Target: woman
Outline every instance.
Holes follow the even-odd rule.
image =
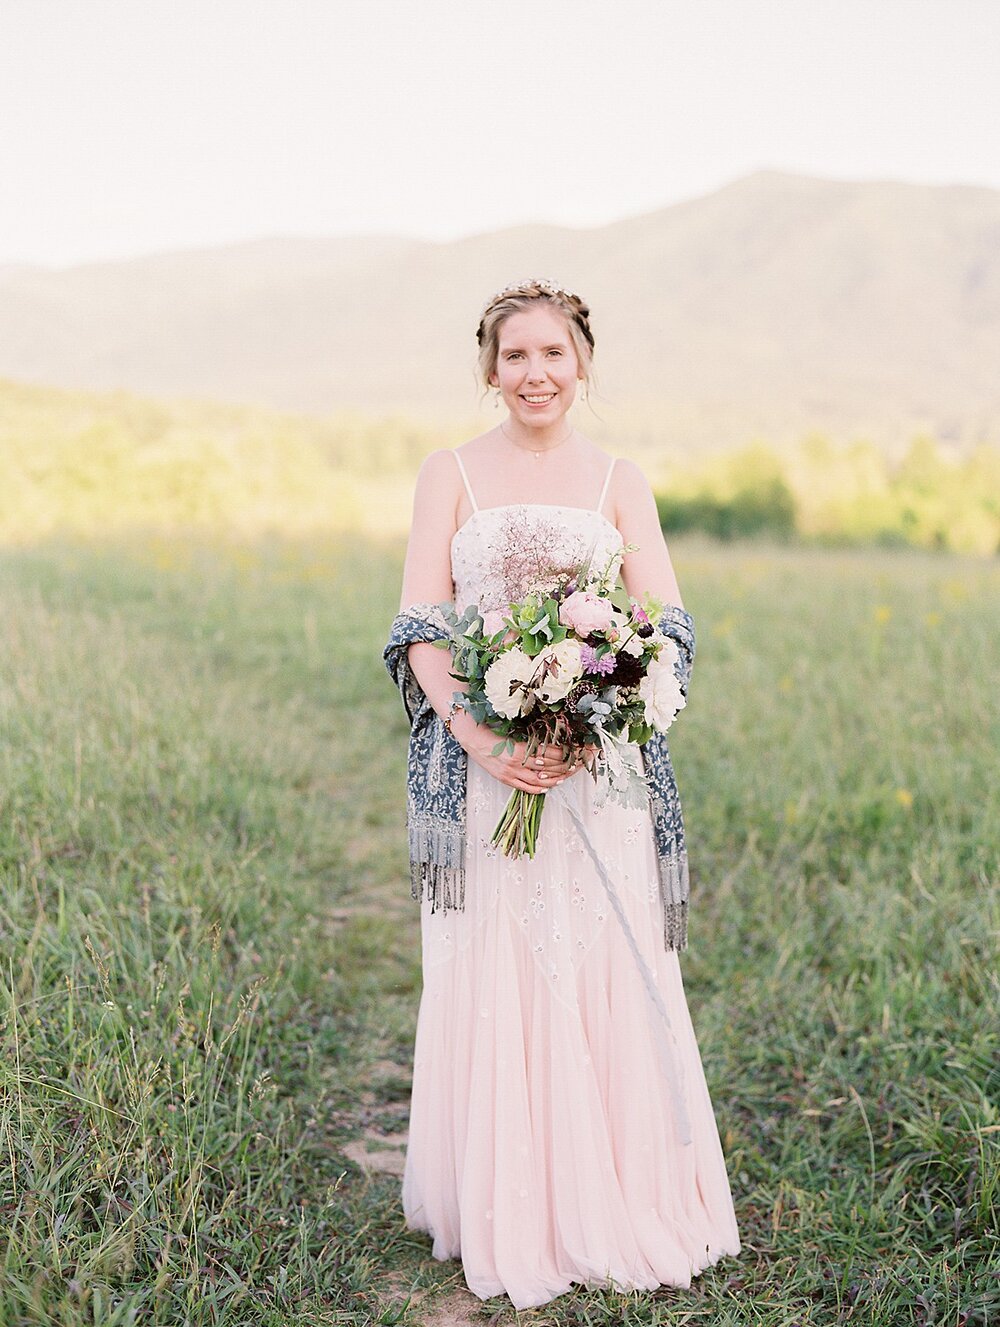
[[[553,748],[527,758],[524,744],[498,755],[496,735],[456,704],[449,652],[432,643],[447,636],[435,604],[499,611],[555,572],[575,569],[589,553],[617,567],[632,597],[650,592],[669,605],[659,625],[677,641],[689,675],[694,640],[646,479],[632,462],[611,459],[573,427],[568,414],[580,382],[589,383],[594,342],[584,301],[550,282],[530,280],[497,293],[486,306],[478,331],[481,376],[509,411],[501,424],[457,449],[430,454],[418,476],[400,608],[385,656],[411,716],[408,816],[414,891],[422,900],[423,992],[419,1011],[403,1204],[409,1226],[431,1233],[435,1258],[461,1257],[469,1288],[483,1299],[506,1292],[517,1309],[543,1304],[576,1283],[630,1289],[689,1284],[692,1276],[740,1247],[727,1174],[681,979],[677,951],[686,945],[687,867],[678,799],[664,739],[642,747],[652,804],[636,811],[609,800],[598,810],[592,777]],[[548,794],[535,857],[507,858],[489,841],[512,788]]]

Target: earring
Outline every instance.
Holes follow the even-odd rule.
[[[500,401],[501,397],[501,392],[499,388],[494,388],[495,395],[494,396],[494,407],[499,408]]]

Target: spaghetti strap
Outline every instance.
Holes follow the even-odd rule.
[[[599,514],[601,514],[608,491],[611,478],[617,458],[612,459],[607,471],[599,500],[595,510]]]
[[[479,508],[469,481],[465,467],[457,450],[452,451],[462,477],[464,485],[474,512],[478,512]]]

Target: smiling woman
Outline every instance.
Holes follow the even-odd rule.
[[[637,600],[648,594],[666,605],[655,629],[676,645],[680,688],[686,687],[694,651],[693,621],[684,608],[649,487],[637,466],[610,458],[576,430],[568,417],[579,383],[589,381],[594,343],[586,303],[550,282],[531,281],[499,292],[487,305],[478,330],[481,380],[501,395],[509,412],[502,424],[456,449],[430,455],[418,478],[401,602],[385,657],[411,717],[408,812],[413,889],[421,904],[424,982],[416,1037],[410,1128],[402,1197],[409,1226],[431,1233],[435,1258],[461,1257],[469,1287],[483,1299],[506,1293],[517,1309],[543,1304],[577,1284],[651,1290],[663,1284],[680,1286],[740,1244],[723,1154],[681,979],[678,951],[686,945],[687,864],[676,784],[663,736],[627,750],[650,788],[640,807],[603,799],[578,751],[513,742],[501,751],[491,728],[456,702],[451,656],[432,642],[448,638],[438,604],[469,608],[501,630],[512,603],[555,577],[570,577],[583,592],[583,566],[599,567]],[[512,790],[548,794],[534,855],[519,857],[497,847],[496,829]],[[592,704],[608,678],[573,678],[581,693],[541,695],[541,704]],[[491,691],[498,715],[508,710],[501,676]],[[517,661],[511,651],[505,687],[508,699]]]
[[[573,401],[577,379],[587,384],[592,374],[593,337],[589,325],[589,310],[578,294],[563,291],[547,280],[538,280],[528,285],[539,294],[525,296],[525,287],[511,286],[495,295],[485,311],[476,336],[480,344],[479,367],[482,378],[504,398],[513,419],[523,418],[523,410],[559,423]],[[530,349],[520,342],[536,340],[540,334],[543,342],[533,348],[538,358],[533,366]],[[534,449],[547,440],[535,432],[531,450],[539,457],[542,451]],[[571,318],[559,304],[574,306]],[[544,379],[537,377],[542,364]],[[544,339],[548,334],[553,339],[548,344]]]

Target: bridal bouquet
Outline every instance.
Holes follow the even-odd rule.
[[[582,762],[598,784],[600,804],[610,795],[627,805],[644,805],[646,795],[645,777],[630,743],[645,743],[655,732],[665,732],[686,702],[674,667],[680,657],[675,642],[659,632],[655,624],[664,607],[648,595],[640,602],[608,583],[608,575],[589,578],[587,568],[537,587],[504,612],[468,608],[459,616],[451,605],[441,605],[452,634],[441,646],[452,649],[452,677],[468,685],[468,692],[455,692],[455,703],[502,738],[492,751],[495,756],[525,740],[529,757],[544,746],[560,745],[570,767]],[[546,795],[514,789],[491,840],[508,856],[534,855]]]

